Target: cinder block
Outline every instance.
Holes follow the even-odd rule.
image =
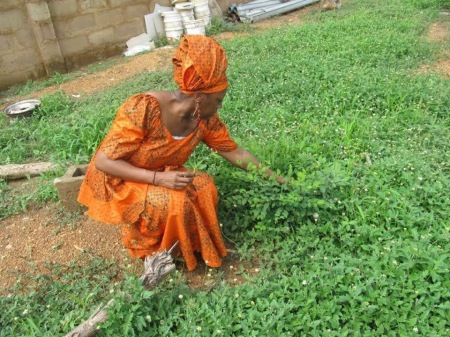
[[[18,70],[23,70],[24,68],[36,65],[41,64],[40,55],[35,52],[37,51],[30,49],[23,49],[18,51],[7,54],[1,56],[1,62],[6,68],[11,73]]]
[[[19,30],[15,31],[14,36],[16,41],[16,45],[15,49],[30,48],[31,48],[35,49],[36,47],[31,44],[30,41],[35,41],[35,36],[31,26],[30,25],[26,25],[26,26]]]
[[[71,38],[60,39],[59,41],[62,54],[66,56],[82,52],[89,49],[90,45],[88,41],[86,36],[80,36],[82,35]]]
[[[75,16],[78,12],[78,5],[77,0],[60,0],[58,1],[49,1],[48,4],[50,12],[51,12],[52,18],[57,18]]]
[[[124,24],[120,24],[114,27],[115,29],[115,35],[120,39],[128,40],[130,38],[137,35],[144,33],[145,27],[142,30],[138,22],[136,20],[133,22],[126,23]]]
[[[115,8],[117,9],[110,10],[106,10],[99,12],[98,11],[95,15],[96,21],[96,26],[99,27],[107,27],[117,25],[115,24],[124,22],[125,18],[123,10],[120,8]]]
[[[89,42],[95,46],[97,46],[109,43],[113,43],[115,39],[114,30],[113,26],[96,32],[89,34],[88,38]]]
[[[28,16],[31,21],[47,21],[51,18],[48,6],[46,2],[38,2],[34,3],[28,3],[26,4],[28,11]]]
[[[79,193],[80,187],[87,171],[88,165],[76,165],[74,166],[70,166],[66,172],[63,176],[54,180],[54,184],[58,191],[58,194],[61,201],[65,208],[71,211],[82,211],[84,207],[76,201]]]
[[[56,37],[54,27],[52,22],[48,22],[46,23],[39,23],[39,25],[36,25],[37,31],[39,28],[39,38],[42,40],[37,42],[39,42],[51,40],[56,40]]]
[[[14,35],[10,34],[6,35],[0,35],[0,55],[10,51],[9,50],[13,47],[12,46],[14,45]]]
[[[124,7],[128,6],[128,3],[135,3],[139,1],[133,0],[110,0],[110,5],[112,8],[117,7]]]
[[[109,5],[108,4],[106,0],[85,0],[80,4],[81,6],[81,8],[84,13],[90,11],[96,11],[96,10],[105,8]]]
[[[20,7],[23,7],[23,4],[18,4],[18,1],[16,0],[1,0],[0,3],[0,11],[4,11],[8,9]]]
[[[126,14],[129,19],[132,19],[139,18],[146,14],[149,14],[149,9],[148,5],[131,5],[126,7]]]
[[[83,15],[80,15],[66,21],[65,23],[68,31],[78,32],[79,33],[81,32],[90,30],[95,29],[95,18],[94,14],[87,14]]]
[[[0,12],[0,32],[4,33],[13,31],[21,28],[27,24],[26,17],[26,10],[16,9],[13,9]]]

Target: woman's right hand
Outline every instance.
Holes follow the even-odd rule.
[[[162,186],[173,189],[177,190],[181,190],[187,187],[192,184],[193,180],[196,175],[195,173],[187,172],[172,171],[158,172],[157,170],[155,177],[155,186]]]

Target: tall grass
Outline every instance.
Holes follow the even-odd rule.
[[[243,258],[257,258],[259,270],[239,270],[249,281],[234,288],[217,276],[216,287],[208,291],[194,291],[187,288],[182,275],[176,274],[152,293],[135,291],[133,279],[127,279],[111,293],[97,294],[93,285],[79,286],[73,280],[63,287],[58,283],[46,285],[54,295],[49,300],[40,289],[27,295],[15,295],[0,300],[9,309],[0,319],[0,335],[60,335],[89,315],[85,301],[92,290],[98,300],[114,297],[116,301],[109,320],[100,330],[100,335],[163,336],[449,336],[450,285],[449,268],[450,210],[449,123],[450,101],[448,77],[416,72],[421,65],[434,62],[443,47],[425,40],[427,29],[447,2],[428,0],[395,0],[389,1],[361,0],[348,2],[338,12],[312,13],[303,25],[278,28],[263,34],[224,42],[229,58],[230,87],[221,115],[235,139],[289,179],[289,183],[283,186],[261,178],[258,173],[238,171],[203,148],[197,150],[189,163],[214,175],[221,197],[219,212],[225,235],[236,243]],[[48,96],[38,117],[1,127],[2,161],[23,162],[33,159],[51,159],[63,163],[85,162],[92,154],[122,101],[131,93],[153,89],[174,89],[169,73],[151,73],[142,75],[107,92],[76,102],[60,94]],[[58,294],[68,294],[73,304],[56,311]],[[123,292],[133,292],[131,300],[124,300]],[[45,309],[51,299],[51,308]]]

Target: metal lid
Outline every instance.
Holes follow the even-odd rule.
[[[37,107],[41,105],[41,101],[36,99],[32,99],[30,100],[26,100],[20,101],[9,106],[5,108],[4,112],[7,116],[12,117],[18,117],[22,115],[28,114],[34,110]]]

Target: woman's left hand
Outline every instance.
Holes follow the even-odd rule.
[[[187,187],[192,184],[193,180],[196,175],[197,174],[189,172],[171,171],[167,171],[163,172],[156,172],[155,181],[155,185],[159,186],[163,186],[169,188],[177,190],[185,189]]]

